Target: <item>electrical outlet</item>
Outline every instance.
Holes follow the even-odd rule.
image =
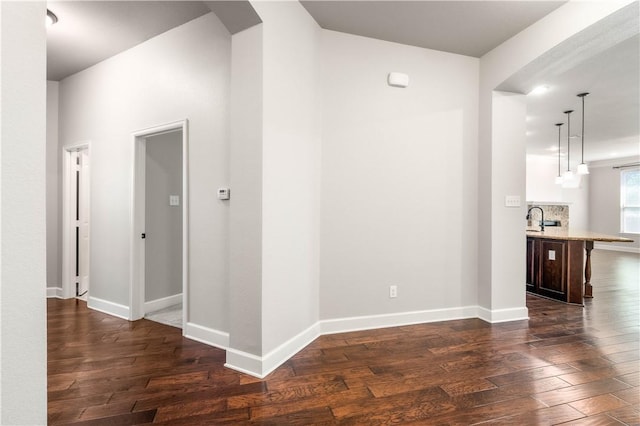
[[[391,285],[389,288],[389,297],[392,298],[396,298],[397,296],[397,285]]]

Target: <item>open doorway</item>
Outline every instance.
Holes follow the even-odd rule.
[[[187,121],[181,121],[137,132],[133,134],[134,152],[133,212],[131,304],[131,319],[135,320],[143,317],[182,329],[187,317],[187,284],[188,198],[187,165]]]
[[[76,297],[86,301],[90,288],[89,278],[90,266],[90,155],[89,142],[66,147],[63,150],[63,265],[63,298],[70,298]]]

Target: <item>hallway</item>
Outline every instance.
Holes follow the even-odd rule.
[[[633,254],[594,250],[593,258],[594,297],[584,309],[527,295],[530,320],[491,325],[475,319],[425,324],[322,336],[262,381],[224,367],[225,351],[182,338],[179,329],[145,320],[130,322],[87,309],[84,301],[48,299],[48,415],[50,424],[253,424],[471,424],[489,421],[493,424],[607,424],[639,424],[640,418],[639,316],[640,312],[640,256]]]

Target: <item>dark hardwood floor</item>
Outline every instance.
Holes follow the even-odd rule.
[[[593,252],[594,299],[582,308],[527,295],[530,320],[491,325],[472,319],[322,336],[262,381],[224,368],[225,352],[184,338],[178,329],[145,320],[131,323],[87,309],[83,301],[48,299],[48,417],[51,424],[123,425],[152,423],[178,425],[231,424],[315,425],[350,424],[497,425],[640,425],[640,256],[597,250]]]

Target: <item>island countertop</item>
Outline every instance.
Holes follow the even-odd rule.
[[[526,237],[565,240],[598,241],[603,242],[633,242],[634,240],[628,238],[604,234],[597,233],[589,231],[578,230],[556,227],[548,227],[542,232],[535,230],[527,229],[526,233]]]

